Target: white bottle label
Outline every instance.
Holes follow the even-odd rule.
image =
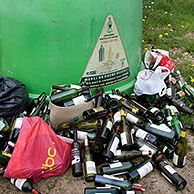
[[[129,191],[126,191],[126,194],[135,194],[135,191],[131,191],[133,190]]]
[[[179,156],[174,153],[173,156],[173,162],[176,166],[178,164],[178,160]]]
[[[26,179],[16,179],[16,182],[15,179],[10,179],[10,181],[13,185],[15,180],[15,185],[18,189],[22,191],[22,188],[23,184],[28,180]]]
[[[135,135],[137,138],[144,139],[148,133],[145,131],[141,129],[138,129]]]
[[[22,124],[23,118],[17,118],[15,122],[15,124],[14,128],[19,128],[20,129]]]
[[[122,146],[126,145],[127,143],[127,139],[126,134],[127,133],[123,132],[120,134]]]
[[[149,126],[157,129],[161,131],[168,132],[169,133],[173,131],[165,124],[155,125],[157,124],[152,124]]]
[[[119,142],[119,138],[117,137],[115,137],[111,147],[110,150],[114,155],[115,155]]]
[[[88,133],[83,131],[77,131],[77,138],[80,140],[84,140],[85,136],[89,134]]]
[[[94,161],[86,161],[86,170],[88,174],[96,174],[96,166]]]
[[[80,89],[82,87],[78,85],[71,84],[70,87],[71,88]]]
[[[94,111],[97,112],[103,111],[105,109],[102,107],[96,107],[98,108],[93,108]]]
[[[84,104],[86,99],[84,96],[85,95],[80,95],[82,96],[79,96],[75,98],[72,99],[72,100],[74,104],[75,105]]]
[[[123,166],[121,162],[119,162],[115,163],[109,164],[110,168],[115,168]]]
[[[138,122],[138,118],[133,115],[129,113],[127,113],[126,118],[126,119],[132,123],[137,123]]]
[[[113,123],[112,122],[108,120],[106,127],[111,131],[112,129]]]
[[[164,154],[165,152],[168,148],[169,147],[165,146],[162,151]]]
[[[167,88],[166,90],[166,94],[169,96],[172,96],[172,89],[171,88]]]
[[[118,151],[117,149],[114,155],[116,156],[120,156],[121,154],[121,150],[119,149]]]
[[[123,181],[125,179],[123,178],[117,177],[110,175],[108,175],[104,174],[103,177],[108,178],[115,180],[118,180]]]
[[[123,98],[120,96],[115,94],[113,95],[114,94],[110,94],[108,95],[112,98],[116,98],[117,100],[121,100]]]
[[[114,117],[114,122],[115,124],[118,120],[118,122],[122,120],[121,119],[120,111],[119,111],[115,113],[113,119]]]
[[[138,150],[143,151],[151,151],[151,155],[149,155],[150,159],[154,153],[155,155],[155,151],[149,147],[145,144]]]
[[[140,176],[140,178],[142,178],[153,170],[153,167],[151,163],[149,162],[143,166],[139,169],[137,170]]]
[[[186,161],[186,156],[185,154],[183,161],[183,167],[185,165]]]
[[[173,175],[173,174],[177,172],[169,165],[167,165],[163,167],[169,172],[169,173]]]

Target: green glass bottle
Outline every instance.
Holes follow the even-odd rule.
[[[166,95],[170,98],[175,97],[175,92],[172,80],[172,76],[173,75],[169,74],[168,79],[166,83],[167,88],[166,91]]]
[[[34,188],[33,187],[31,182],[26,179],[15,179],[11,178],[10,180],[11,184],[15,185],[18,189],[24,192],[30,192],[34,194],[42,194]]]
[[[68,89],[70,90],[64,90],[66,91],[59,92],[55,94],[50,96],[50,98],[51,102],[55,104],[56,103],[60,102],[61,101],[66,102],[64,101],[68,101],[82,93],[83,91],[88,90],[89,90],[89,87],[84,87],[79,89],[73,88]]]
[[[90,148],[88,144],[88,138],[89,137],[85,136],[85,146],[84,159],[84,163],[85,181],[89,182],[94,181],[96,173],[96,167],[95,163],[93,159],[93,157],[90,151]]]
[[[173,164],[177,167],[181,168],[184,167],[184,166],[186,162],[187,149],[186,136],[186,130],[183,128],[182,127],[180,138],[177,143],[175,147],[175,149],[173,157]]]
[[[173,158],[174,150],[175,150],[174,146],[166,141],[163,141],[159,140],[158,142],[158,146],[161,151],[166,157],[166,158],[171,159]]]
[[[183,190],[187,184],[186,180],[176,171],[175,172],[174,168],[169,165],[166,161],[162,160],[158,163],[158,165],[157,166],[161,173],[169,182],[175,186],[177,190]]]

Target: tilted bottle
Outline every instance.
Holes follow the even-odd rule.
[[[71,145],[71,160],[72,170],[72,174],[74,177],[78,177],[83,176],[82,160],[81,155],[81,151],[79,142],[77,140],[77,129],[75,128],[73,129],[74,135],[74,140],[72,144]]]
[[[32,192],[34,194],[42,194],[34,188],[33,187],[31,182],[26,179],[16,179],[10,178],[12,179],[9,179],[11,184],[15,185],[18,189],[24,192]]]
[[[137,180],[142,178],[148,174],[152,171],[153,171],[154,167],[156,167],[157,163],[162,159],[162,155],[159,155],[155,158],[149,159],[145,161],[134,169],[130,170],[128,173],[129,180],[133,181],[131,182],[137,181]]]
[[[165,113],[166,119],[165,117],[167,125],[170,127],[172,127],[172,122],[171,124],[172,119],[170,106],[167,104],[165,106]]]
[[[159,170],[160,170],[162,175],[172,184],[176,187],[177,190],[183,190],[187,184],[186,180],[172,167],[165,161],[163,160],[161,160],[158,164],[157,166]]]
[[[100,136],[103,140],[103,142],[106,142],[108,138],[112,131],[113,125],[113,116],[112,118],[113,114],[114,113],[109,113],[106,117],[105,121],[103,123],[102,128],[102,132]]]
[[[134,114],[138,114],[139,113],[139,109],[133,105],[129,103],[129,101],[127,99],[123,98],[118,101],[120,102],[118,102],[120,107],[123,107],[128,110],[134,113]]]
[[[114,175],[114,176],[126,174],[133,166],[133,164],[129,161],[125,161],[127,162],[115,162],[101,166],[100,169],[101,174],[103,174]]]
[[[112,98],[109,94],[105,94],[104,96],[104,100],[107,107],[107,108],[111,109],[114,113],[118,108],[118,100],[116,98]]]
[[[59,92],[56,94],[50,96],[50,98],[51,102],[55,104],[56,103],[60,102],[61,101],[66,102],[64,101],[68,101],[77,96],[81,93],[86,90],[89,90],[89,87],[83,87],[79,89],[73,88],[68,89],[70,90],[64,90],[66,91]]]
[[[84,160],[84,169],[85,175],[84,173],[85,179],[85,181],[89,182],[94,181],[94,180],[96,173],[96,168],[95,161],[94,163],[93,157],[90,151],[90,148],[88,144],[88,139],[86,135],[85,138],[85,145]]]
[[[95,107],[94,105],[95,109],[97,107],[104,106],[104,100],[103,96],[104,92],[104,88],[103,87],[100,87],[96,88],[95,92],[97,93],[101,92],[99,93],[102,93],[102,95],[98,96],[95,101]]]
[[[144,130],[153,134],[161,138],[165,139],[174,144],[177,142],[177,133],[171,129],[165,124],[155,125],[157,124],[149,123],[145,123],[145,124],[143,128]]]
[[[125,180],[122,178],[115,177],[110,175],[101,175],[97,174],[95,178],[95,185],[100,186],[104,186],[108,185],[112,187],[113,186],[119,187],[122,190],[126,191],[130,189],[136,190],[139,191],[145,191],[145,188],[140,186],[133,185],[129,180]]]
[[[119,129],[120,131],[120,126],[117,126],[116,130],[113,132],[110,138],[110,139],[106,145],[106,146],[102,155],[107,162],[111,161],[111,160],[115,154],[119,144],[120,140],[120,136]]]
[[[158,142],[158,146],[161,151],[166,157],[166,158],[171,159],[173,158],[174,150],[175,150],[174,146],[166,141],[163,141],[159,140]]]
[[[114,156],[113,158],[114,160],[125,161],[129,161],[142,156],[151,156],[152,152],[148,150],[141,150],[143,151],[137,150],[133,150],[129,151],[123,150],[117,150],[117,151]]]
[[[182,128],[180,137],[176,145],[175,144],[175,149],[173,157],[173,164],[177,167],[181,168],[184,167],[184,166],[186,162],[187,149],[186,136],[186,130],[183,128]]]
[[[96,107],[98,108],[94,108],[87,110],[83,111],[83,114],[82,115],[84,120],[89,120],[95,118],[99,118],[107,115],[109,111],[107,108],[101,107]]]
[[[127,149],[131,149],[134,145],[134,139],[133,134],[132,134],[130,129],[126,122],[126,118],[125,113],[123,109],[120,110],[121,120],[120,132],[121,142],[122,148]]]
[[[131,131],[133,132],[134,130],[134,136],[138,138],[143,139],[153,144],[157,144],[158,139],[157,136],[156,136],[151,133],[149,133],[136,126],[132,126]]]

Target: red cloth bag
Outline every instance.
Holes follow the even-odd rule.
[[[54,132],[44,120],[38,117],[24,117],[17,142],[16,142],[12,156],[9,162],[5,171],[4,176],[8,178],[32,178],[34,182],[38,181],[42,178],[46,178],[57,175],[63,174],[67,170],[70,165],[71,161],[71,147],[67,144],[62,141]]]

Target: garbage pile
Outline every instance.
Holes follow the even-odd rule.
[[[36,182],[43,178],[47,178],[51,176],[62,174],[71,166],[73,177],[84,177],[85,181],[90,182],[94,182],[94,187],[90,188],[85,188],[84,194],[103,193],[134,193],[137,191],[145,192],[145,185],[137,185],[136,182],[152,172],[156,167],[166,179],[175,186],[177,190],[183,190],[187,184],[186,179],[179,174],[173,167],[183,168],[185,166],[187,153],[186,132],[187,128],[193,129],[193,126],[187,126],[182,123],[180,119],[180,113],[192,114],[194,109],[194,89],[188,84],[184,80],[179,71],[174,72],[174,65],[167,54],[160,50],[153,50],[146,54],[145,60],[146,68],[139,73],[133,91],[130,95],[115,88],[111,93],[106,93],[103,87],[96,88],[93,92],[83,83],[75,85],[71,84],[60,86],[52,86],[49,102],[47,101],[45,91],[37,98],[28,103],[23,110],[17,113],[10,123],[6,121],[6,117],[1,116],[0,123],[0,174],[8,179],[13,184],[24,192],[41,193],[34,189],[30,180]],[[172,160],[172,165],[167,164],[168,159]],[[35,153],[36,148],[41,151]]]

